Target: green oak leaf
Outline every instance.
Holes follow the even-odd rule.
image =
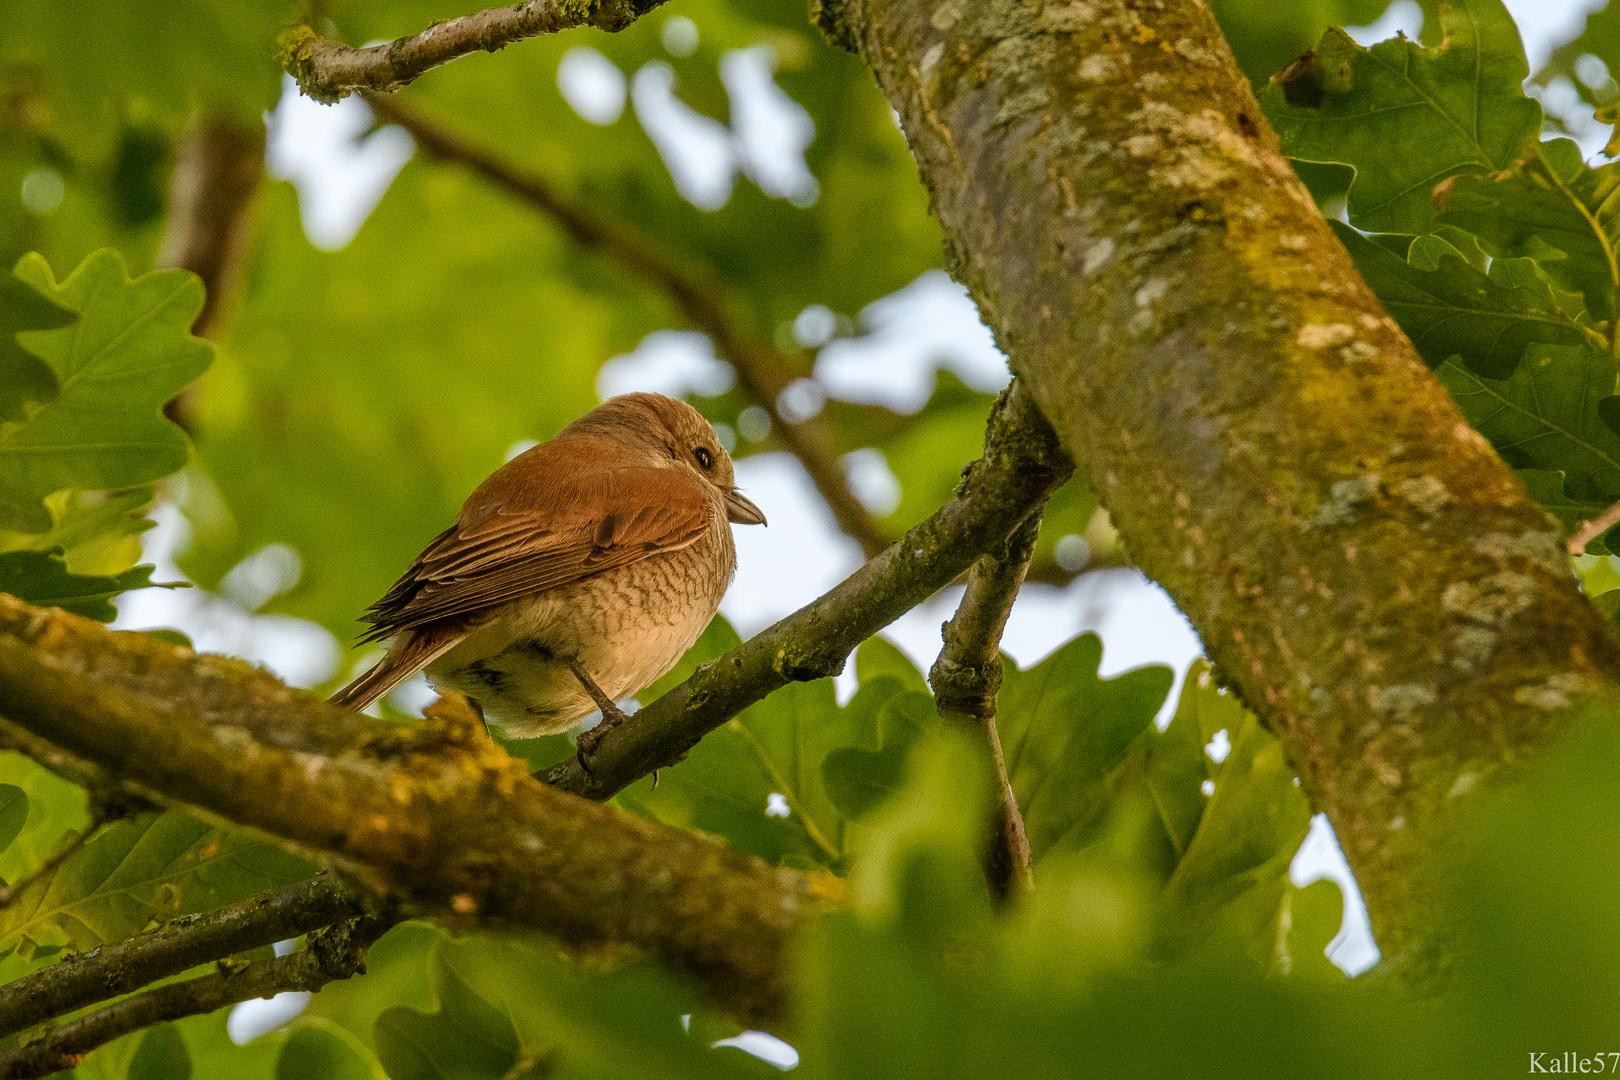
[[[858,684],[863,685],[881,676],[888,675],[899,679],[904,689],[924,694],[931,693],[926,677],[913,663],[908,656],[892,643],[881,637],[874,636],[863,642],[855,651],[855,667]]]
[[[399,1005],[378,1016],[373,1031],[378,1057],[391,1080],[499,1080],[509,1075],[519,1060],[521,1046],[511,1019],[472,988],[443,958],[440,954],[433,969],[438,1009],[431,1012]]]
[[[13,551],[47,552],[59,548],[69,568],[73,573],[106,576],[120,574],[138,562],[141,552],[140,535],[156,523],[143,515],[155,495],[150,485],[113,493],[58,491],[44,501],[55,523],[48,532],[33,534],[0,531],[0,552]]]
[[[830,681],[789,684],[704,738],[679,765],[661,771],[656,788],[650,778],[638,782],[617,797],[626,808],[667,823],[724,836],[732,846],[774,862],[803,867],[841,867],[847,855],[849,811],[867,809],[898,780],[895,772],[919,729],[938,725],[921,673],[891,643],[872,638],[856,651],[856,668],[861,687],[847,706],[838,707]],[[718,617],[676,668],[641,696],[649,701],[690,675],[697,666],[737,645],[736,633]],[[849,776],[825,765],[835,753],[852,748],[882,756],[881,767]],[[883,733],[893,733],[886,748]]]
[[[82,575],[71,573],[61,555],[61,548],[50,552],[18,551],[0,553],[0,592],[8,593],[37,606],[57,607],[75,614],[109,623],[118,614],[110,602],[113,597],[125,591],[149,587],[176,588],[190,587],[188,582],[154,583],[149,578],[155,566],[143,564],[113,576]]]
[[[902,782],[863,825],[850,880],[855,909],[866,917],[889,924],[905,936],[947,949],[982,936],[991,917],[988,888],[978,854],[994,801],[994,772],[986,744],[963,730],[944,729],[918,741],[904,765]]]
[[[1326,982],[1343,982],[1344,974],[1327,956],[1327,949],[1342,927],[1344,912],[1344,893],[1336,882],[1323,878],[1302,887],[1290,884],[1284,892],[1278,923],[1279,930],[1274,968],[1280,974]]]
[[[177,1024],[166,1023],[136,1031],[125,1037],[100,1047],[84,1058],[69,1075],[75,1080],[191,1080],[194,1074],[193,1061],[186,1041]]]
[[[1561,307],[1546,283],[1509,265],[1523,260],[1499,260],[1488,275],[1474,268],[1459,254],[1447,254],[1450,245],[1429,244],[1421,251],[1436,262],[1434,269],[1423,269],[1341,223],[1333,222],[1334,230],[1353,257],[1358,270],[1427,363],[1434,367],[1459,354],[1469,368],[1500,379],[1513,371],[1530,343],[1608,345],[1595,330],[1578,324]]]
[[[1538,151],[1507,173],[1486,177],[1461,177],[1445,196],[1440,220],[1475,234],[1493,257],[1528,257],[1556,284],[1583,295],[1590,320],[1597,322],[1614,319],[1620,282],[1620,162],[1589,169],[1583,162],[1579,147],[1571,140],[1559,139],[1539,144]]]
[[[1329,29],[1316,46],[1275,77],[1260,98],[1288,158],[1345,164],[1357,170],[1347,198],[1351,223],[1366,231],[1418,234],[1430,230],[1434,188],[1457,173],[1492,173],[1507,169],[1536,142],[1542,123],[1541,107],[1521,89],[1528,70],[1516,25],[1501,0],[1450,0],[1439,5],[1444,42],[1432,50],[1399,36],[1364,49],[1339,28]]]
[[[921,738],[939,727],[939,717],[929,694],[867,684],[861,688],[875,687],[871,692],[888,694],[876,714],[877,747],[855,746],[840,747],[828,752],[822,763],[822,773],[828,796],[841,814],[850,819],[861,819],[900,790],[911,750]],[[886,682],[894,676],[883,676]]]
[[[22,830],[28,818],[29,804],[26,793],[19,787],[9,784],[0,784],[0,852],[8,848]]]
[[[1039,664],[1024,671],[1007,662],[998,704],[997,723],[1009,776],[1028,833],[1033,861],[1037,861],[1065,840],[1075,844],[1103,819],[1111,806],[1110,773],[1125,760],[1134,740],[1151,724],[1172,683],[1173,673],[1163,666],[1142,667],[1105,680],[1098,675],[1103,643],[1095,634],[1086,634],[1067,644]]]
[[[1316,0],[1308,4],[1280,4],[1272,0],[1212,0],[1210,8],[1241,69],[1260,90],[1268,78],[1307,48],[1330,26],[1362,26],[1375,22],[1388,6],[1388,0]]]
[[[390,1080],[382,1066],[363,1043],[354,1035],[329,1021],[313,1018],[300,1018],[283,1045],[276,1062],[274,1080]]]
[[[42,501],[61,488],[92,490],[134,487],[168,475],[185,465],[190,445],[180,428],[161,415],[161,406],[210,365],[212,346],[190,335],[189,328],[204,302],[201,281],[186,271],[155,272],[131,281],[119,254],[107,249],[92,254],[59,286],[43,258],[31,253],[17,263],[16,276],[51,299],[81,315],[73,327],[24,333],[18,340],[51,366],[61,390],[49,403],[33,406],[21,422],[0,423],[0,527],[33,533],[50,529],[53,522]]]
[[[830,680],[788,684],[705,737],[680,764],[662,771],[657,788],[649,778],[640,781],[618,796],[624,807],[669,824],[724,836],[732,846],[779,864],[840,867],[847,854],[847,820],[829,791],[822,761],[837,748],[875,743],[879,712],[888,698],[905,692],[899,679],[885,675],[864,686],[848,706],[839,707]],[[773,794],[783,796],[787,813],[766,815]]]
[[[1620,497],[1620,436],[1604,420],[1602,402],[1613,399],[1615,374],[1612,360],[1602,352],[1582,347],[1535,345],[1528,348],[1523,362],[1508,379],[1495,379],[1478,375],[1453,359],[1442,364],[1436,371],[1467,420],[1515,468],[1563,472],[1563,492],[1570,498],[1605,508]]]
[[[50,366],[18,344],[16,335],[20,332],[66,327],[78,319],[76,314],[47,298],[14,275],[0,278],[0,423],[19,422],[25,418],[25,403],[50,401],[59,391],[58,379]]]
[[[212,908],[309,877],[315,867],[276,846],[237,829],[213,826],[183,813],[172,811],[158,815],[146,814],[110,824],[48,874],[30,883],[10,906],[0,911],[0,954],[15,950],[28,959],[55,948],[84,950],[132,935],[154,919],[163,920]]]
[[[28,815],[24,826],[10,844],[0,852],[0,879],[10,882],[18,881],[58,848],[64,837],[85,827],[88,817],[84,789],[56,775],[26,756],[13,752],[0,752],[0,781],[23,790],[27,797]]]
[[[1214,686],[1207,663],[1200,661],[1189,671],[1175,722],[1193,720],[1204,746],[1220,731],[1226,730],[1230,748],[1222,763],[1203,755],[1213,789],[1160,900],[1175,922],[1171,935],[1187,944],[1213,932],[1238,939],[1264,967],[1290,967],[1282,920],[1291,918],[1295,888],[1289,879],[1289,867],[1310,826],[1311,810],[1283,753],[1282,746],[1236,698]]]
[[[398,1006],[381,1013],[373,1029],[376,1054],[392,1080],[541,1080],[545,1077],[593,1080],[654,1076],[671,1080],[727,1080],[778,1075],[772,1066],[729,1050],[715,1050],[683,1030],[681,1016],[698,1012],[692,996],[657,971],[630,968],[597,975],[570,968],[558,954],[491,937],[440,938],[433,949],[433,983],[439,1003],[435,1011]],[[693,1022],[693,1034],[709,1026]]]

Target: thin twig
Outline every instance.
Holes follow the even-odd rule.
[[[1000,543],[1070,475],[1072,468],[1046,422],[1017,381],[999,397],[987,428],[985,456],[964,469],[964,479],[947,505],[821,598],[770,627],[722,657],[699,668],[693,676],[609,732],[591,754],[588,770],[577,755],[539,775],[548,782],[591,799],[605,799],[656,768],[674,765],[707,733],[787,683],[837,675],[850,652],[860,643],[941,588],[989,548]]]
[[[393,91],[438,66],[478,51],[493,52],[519,41],[589,24],[609,32],[618,32],[665,0],[529,0],[523,3],[480,11],[433,25],[418,34],[379,45],[358,49],[322,38],[306,25],[283,34],[278,59],[308,97],[331,105],[356,90]]]
[[[719,356],[731,363],[745,396],[769,413],[779,440],[803,465],[843,531],[858,542],[869,559],[894,542],[851,491],[830,429],[819,415],[792,422],[777,407],[782,392],[797,376],[792,363],[773,345],[744,333],[731,313],[732,301],[714,277],[673,257],[653,239],[629,223],[601,214],[573,198],[542,176],[522,168],[427,117],[397,97],[365,92],[361,94],[380,118],[405,128],[428,155],[464,166],[502,190],[548,216],[577,244],[604,254],[666,294],[691,325],[709,335]]]
[[[254,204],[264,171],[265,129],[261,121],[249,124],[221,115],[202,113],[194,118],[178,143],[168,211],[156,261],[158,268],[179,267],[199,275],[205,288],[205,303],[190,329],[193,335],[213,340],[222,315],[234,298],[251,240]],[[195,436],[199,384],[194,382],[165,405],[165,415]]]
[[[205,913],[182,917],[123,941],[105,945],[82,955],[71,955],[56,964],[0,986],[0,1038],[212,961],[305,934],[362,913],[365,900],[362,890],[329,872],[293,885]]]
[[[330,982],[364,972],[364,956],[370,945],[396,922],[389,916],[365,915],[311,934],[306,949],[287,956],[241,964],[222,961],[212,974],[146,991],[53,1029],[37,1040],[0,1052],[0,1077],[24,1080],[72,1068],[91,1051],[119,1037],[147,1026],[210,1012],[254,998],[267,998],[286,991],[315,992]]]
[[[966,591],[953,618],[943,627],[943,647],[929,674],[938,710],[944,722],[969,729],[984,741],[993,762],[999,798],[985,855],[986,876],[994,894],[1003,899],[1015,891],[1025,891],[1033,886],[1028,839],[1008,774],[995,722],[997,697],[1004,669],[998,645],[1033,550],[1040,525],[1040,513],[1037,509],[998,547],[982,555],[970,571]]]
[[[1592,521],[1581,521],[1567,542],[1567,547],[1571,556],[1584,555],[1587,544],[1620,523],[1620,502],[1616,502]]]

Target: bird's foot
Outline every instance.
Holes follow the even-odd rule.
[[[627,715],[615,705],[609,703],[601,707],[602,719],[596,726],[579,734],[575,740],[581,762],[589,773],[589,759],[594,756],[598,746],[607,733],[628,719]]]
[[[568,666],[601,712],[601,721],[593,728],[580,734],[576,740],[577,751],[582,768],[590,775],[590,761],[601,741],[607,733],[627,719],[626,715],[600,688],[576,661],[568,661]]]

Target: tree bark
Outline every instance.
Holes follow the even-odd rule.
[[[202,656],[144,635],[111,633],[98,622],[0,597],[0,744],[41,738],[70,760],[50,762],[76,777],[257,829],[310,856],[352,872],[408,915],[423,915],[455,925],[520,926],[540,930],[575,950],[630,945],[693,977],[716,1004],[742,1019],[767,1025],[782,1020],[788,984],[784,949],[801,922],[843,895],[835,878],[778,870],[708,839],[580,799],[531,780],[524,764],[496,746],[473,714],[406,729],[344,710],[297,691],[268,692],[273,679],[240,662]],[[323,725],[350,734],[349,744],[313,753],[275,735],[302,725],[318,732]]]
[[[1328,812],[1363,891],[1385,960],[1419,978],[1449,958],[1443,853],[1455,848],[1460,812],[1539,757],[1567,729],[1581,698],[1615,693],[1620,654],[1604,620],[1578,593],[1557,531],[1461,415],[1362,281],[1288,164],[1205,6],[1195,0],[946,1],[822,0],[817,19],[832,38],[866,58],[900,116],[945,232],[947,266],[966,286],[1079,468],[1089,473],[1136,563],[1165,587],[1199,632],[1219,674],[1282,739],[1315,806]]]

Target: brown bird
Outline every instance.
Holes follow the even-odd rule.
[[[708,422],[691,405],[665,396],[638,392],[613,398],[497,470],[466,501],[454,526],[437,536],[389,591],[360,620],[374,625],[362,642],[393,638],[385,658],[330,699],[360,710],[423,668],[436,687],[463,692],[508,737],[525,738],[564,731],[596,708],[603,712],[601,732],[624,717],[612,703],[655,681],[672,668],[710,622],[737,565],[729,523],[765,524],[764,514],[735,488],[732,462]]]

